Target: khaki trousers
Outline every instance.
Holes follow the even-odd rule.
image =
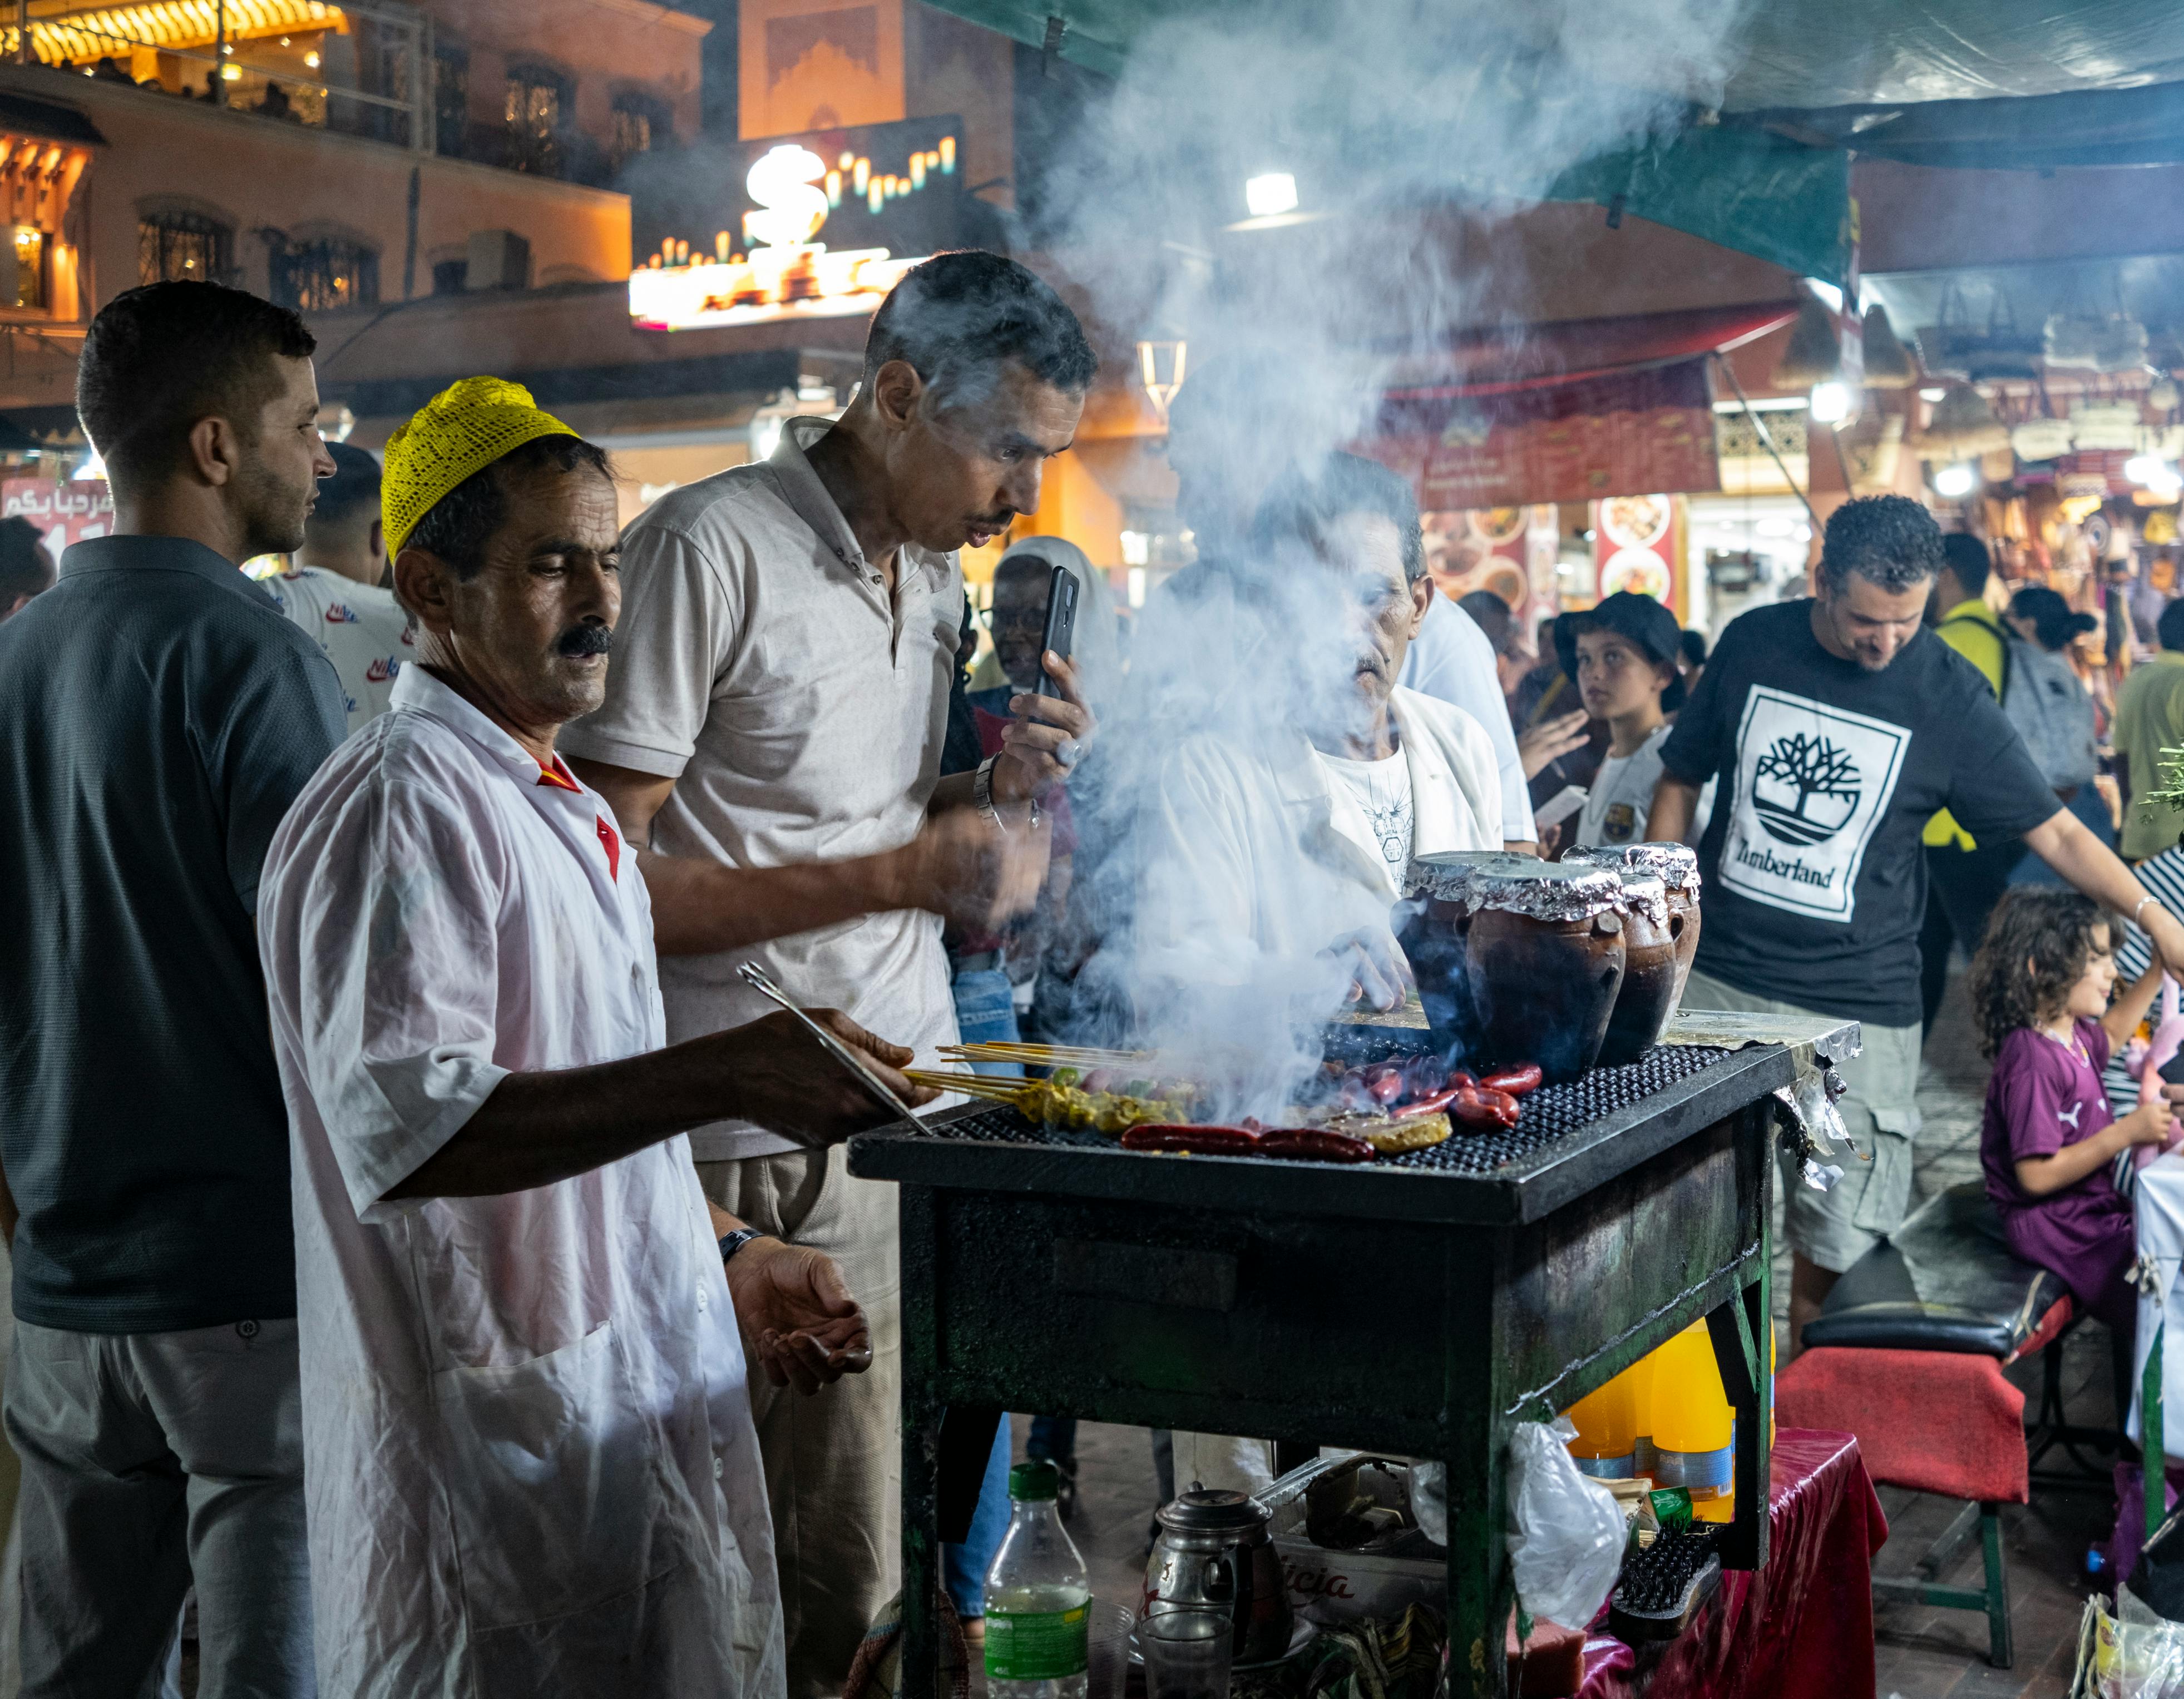
[[[894,1183],[857,1180],[847,1173],[845,1148],[695,1163],[705,1191],[716,1204],[759,1230],[822,1251],[833,1259],[870,1321],[874,1348],[872,1366],[808,1397],[772,1385],[754,1368],[749,1392],[771,1505],[783,1613],[789,1699],[827,1699],[840,1692],[865,1630],[899,1587],[900,1340],[897,1190]]]
[[[1901,1225],[1908,1211],[1914,1187],[1914,1141],[1922,1122],[1916,1100],[1922,1052],[1922,1030],[1916,1024],[1893,1027],[1864,1022],[1862,1052],[1836,1065],[1849,1090],[1836,1105],[1859,1151],[1870,1156],[1836,1158],[1845,1173],[1830,1191],[1819,1193],[1803,1182],[1783,1152],[1776,1152],[1785,1202],[1785,1231],[1793,1250],[1822,1269],[1841,1274]],[[1766,1014],[1803,1015],[1814,1013],[1790,1002],[1743,991],[1696,970],[1690,975],[1681,1004],[1691,1008]]]

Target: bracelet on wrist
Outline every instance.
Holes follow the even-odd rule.
[[[720,1237],[717,1242],[724,1268],[747,1244],[755,1240],[773,1236],[757,1230],[743,1227]]]

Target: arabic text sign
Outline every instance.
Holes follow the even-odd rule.
[[[57,560],[67,546],[109,534],[114,522],[114,504],[109,486],[103,480],[58,481],[42,477],[0,478],[0,517],[23,517],[44,533],[45,546]]]

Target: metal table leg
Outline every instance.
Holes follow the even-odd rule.
[[[929,1187],[900,1186],[902,1325],[901,1633],[901,1699],[936,1699],[942,1690],[939,1672],[941,1563],[939,1524],[939,1437],[944,1408],[932,1395],[937,1383],[938,1347],[935,1319],[929,1300],[935,1275],[934,1198]]]

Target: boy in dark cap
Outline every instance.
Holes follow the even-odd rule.
[[[1667,718],[1683,704],[1686,691],[1680,674],[1681,633],[1673,614],[1652,597],[1623,591],[1607,597],[1594,608],[1571,616],[1579,692],[1590,716],[1607,725],[1610,742],[1578,824],[1576,842],[1580,847],[1645,841],[1652,796],[1662,773],[1660,750],[1670,730]],[[1702,796],[1690,835],[1694,841],[1703,830],[1713,799]]]

